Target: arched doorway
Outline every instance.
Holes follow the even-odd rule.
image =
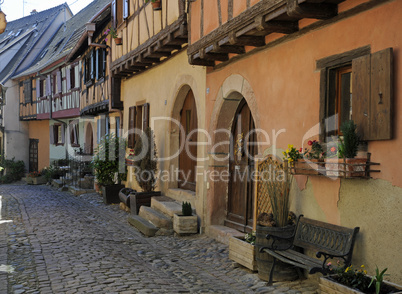
[[[86,154],[93,154],[93,133],[92,124],[90,123],[88,123],[86,127],[85,135],[84,152]]]
[[[232,227],[244,232],[249,230],[253,227],[254,185],[251,174],[254,169],[254,156],[258,153],[256,133],[254,132],[255,124],[249,107],[244,97],[240,102],[236,111],[232,127],[232,138],[229,153],[229,172],[230,176],[228,190],[227,214],[225,222],[225,225]]]
[[[183,106],[180,112],[180,121],[182,129],[180,132],[180,139],[179,137],[180,144],[183,148],[179,155],[179,164],[178,187],[184,189],[194,191],[196,190],[196,183],[195,179],[196,177],[197,155],[197,140],[198,132],[197,134],[198,123],[196,105],[193,92],[190,89],[184,101]]]

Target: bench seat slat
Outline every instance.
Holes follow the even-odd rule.
[[[265,252],[282,261],[289,264],[308,270],[309,274],[314,268],[314,272],[321,271],[322,267],[322,261],[319,260],[290,249],[285,251],[273,251],[269,249],[264,249]]]

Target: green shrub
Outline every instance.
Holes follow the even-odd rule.
[[[15,158],[14,158],[10,160],[4,158],[1,162],[1,167],[5,169],[3,170],[7,173],[5,175],[1,176],[0,181],[2,183],[10,183],[21,180],[21,179],[25,174],[25,165],[23,161],[21,160],[15,161]]]

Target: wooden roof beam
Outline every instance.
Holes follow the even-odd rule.
[[[200,54],[196,54],[193,56],[189,55],[188,60],[191,65],[208,66],[212,67],[215,66],[215,62],[210,60],[203,60],[199,58],[199,55],[196,59],[195,55],[196,56]]]
[[[219,42],[215,42],[214,44],[209,46],[206,48],[206,52],[208,53],[211,51],[218,53],[228,53],[239,54],[243,54],[246,52],[244,46],[228,45],[220,45]]]
[[[255,27],[258,31],[263,32],[267,35],[271,33],[277,33],[290,34],[295,32],[298,31],[298,22],[296,21],[277,21],[273,20],[267,21],[264,16],[258,16],[254,19]]]
[[[338,12],[337,4],[327,3],[309,3],[305,2],[303,3],[299,3],[300,0],[287,0],[287,13],[290,17],[303,18],[323,19],[327,19],[336,16]]]
[[[226,61],[229,60],[229,57],[227,53],[213,53],[215,52],[206,53],[206,49],[202,49],[199,51],[199,55],[202,60],[222,61]]]
[[[260,47],[265,45],[265,37],[263,36],[247,36],[249,35],[236,36],[236,33],[237,32],[233,31],[229,33],[229,41],[230,45],[245,46],[247,46]]]

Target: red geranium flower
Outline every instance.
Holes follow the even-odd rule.
[[[309,147],[310,146],[314,143],[310,140],[308,142]]]
[[[329,150],[331,150],[331,152],[336,152],[336,147],[333,147]]]

